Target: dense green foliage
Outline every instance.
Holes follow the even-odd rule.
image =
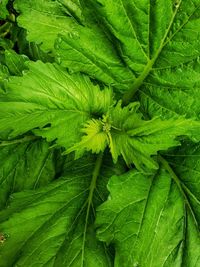
[[[200,267],[200,81],[200,0],[162,0],[156,1],[136,0],[0,0],[0,267]]]

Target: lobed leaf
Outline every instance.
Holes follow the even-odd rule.
[[[155,118],[151,120],[144,120],[141,113],[138,110],[140,104],[136,102],[132,103],[125,107],[121,108],[121,101],[115,106],[110,108],[106,116],[104,116],[102,120],[93,119],[85,123],[84,127],[82,131],[84,134],[81,141],[70,148],[66,152],[76,151],[77,157],[81,156],[84,151],[92,151],[94,154],[104,150],[106,146],[109,146],[114,162],[117,162],[119,156],[122,156],[129,167],[133,163],[137,169],[141,171],[148,172],[158,168],[157,161],[152,156],[157,154],[158,151],[164,151],[172,147],[179,146],[182,138],[186,136],[192,139],[193,141],[198,142],[200,137],[199,134],[200,125],[198,121],[191,120],[181,117],[176,119],[162,120],[159,118]]]
[[[185,204],[184,197],[176,184],[168,172],[162,168],[152,177],[147,177],[136,171],[131,171],[121,176],[114,176],[110,181],[108,187],[110,192],[110,196],[108,200],[98,208],[96,224],[98,232],[98,238],[102,241],[114,244],[116,249],[115,266],[143,266],[152,266],[156,267],[165,266],[180,266],[184,263],[185,266],[198,266],[200,262],[200,242],[199,231],[197,227],[195,219],[189,207]],[[191,179],[195,179],[194,175]]]
[[[79,139],[81,126],[85,121],[89,119],[92,114],[100,114],[105,112],[112,103],[112,91],[107,88],[102,91],[90,81],[87,77],[79,75],[71,75],[60,67],[49,63],[45,64],[39,61],[34,63],[32,62],[28,63],[29,70],[24,72],[23,77],[10,77],[6,92],[0,96],[0,133],[6,138],[12,138],[25,133],[31,130],[36,134],[46,138],[49,141],[56,141],[58,145],[67,148],[75,143]]]
[[[0,213],[0,230],[7,238],[4,243],[0,248],[0,266],[36,266],[88,266],[107,267],[112,266],[109,250],[105,251],[105,245],[96,240],[93,223],[94,216],[92,207],[87,215],[90,187],[95,161],[94,157],[87,157],[78,161],[67,162],[67,171],[64,176],[45,188],[32,191],[27,191],[13,195],[9,207]],[[100,179],[94,192],[92,202],[94,207],[103,201],[101,198],[105,199],[105,185],[110,175],[117,173],[121,173],[121,167],[114,166],[110,162],[105,160],[103,164],[104,168],[101,172]]]
[[[54,151],[49,149],[49,144],[42,140],[35,140],[30,137],[26,137],[22,140],[15,140],[16,144],[11,144],[7,144],[4,142],[0,144],[0,163],[1,161],[0,170],[0,209],[2,209],[7,203],[9,197],[12,193],[29,189],[32,189],[47,185],[47,184],[53,180],[55,175],[54,156]]]

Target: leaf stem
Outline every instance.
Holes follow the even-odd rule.
[[[1,141],[0,139],[0,147],[4,146],[8,146],[10,145],[22,143],[32,141],[38,139],[38,137],[36,136],[26,136],[20,139],[18,139],[7,141]]]
[[[145,79],[149,74],[150,70],[151,70],[153,65],[155,61],[153,60],[149,60],[148,64],[145,67],[142,73],[141,74],[135,81],[132,88],[124,94],[123,99],[122,97],[122,101],[123,105],[128,105],[131,100],[136,92],[140,87]]]
[[[171,167],[167,161],[168,160],[165,160],[160,154],[158,157],[159,160],[162,164],[165,169],[166,170],[167,170],[173,180],[174,180],[180,191],[184,197],[185,204],[187,205],[194,219],[197,228],[198,230],[198,224],[194,213],[190,203],[188,199],[187,195],[184,190],[185,188],[186,190],[186,187],[180,180]],[[188,192],[188,189],[187,190]]]
[[[96,187],[97,178],[98,178],[100,171],[102,163],[103,157],[103,152],[102,152],[98,154],[94,169],[92,176],[92,178],[89,189],[89,194],[86,204],[87,202],[87,207],[85,223],[83,238],[82,253],[81,267],[83,267],[84,259],[85,246],[86,236],[90,211],[92,204],[94,191]]]
[[[167,44],[166,40],[172,26],[175,18],[179,9],[182,0],[180,0],[178,5],[176,8],[174,13],[173,14],[170,22],[160,43],[160,45],[152,58],[150,59],[149,60],[143,71],[140,75],[135,81],[132,88],[123,95],[122,101],[123,105],[128,105],[131,100],[135,94],[138,89],[139,89],[143,82],[147,77],[152,69],[153,66],[160,54],[162,50],[165,46]]]

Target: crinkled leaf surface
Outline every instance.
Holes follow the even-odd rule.
[[[92,113],[99,114],[104,113],[112,103],[112,91],[106,88],[102,92],[97,85],[95,87],[87,77],[79,75],[71,75],[57,65],[43,63],[39,61],[35,63],[31,62],[28,65],[29,70],[24,72],[23,77],[10,77],[6,92],[0,96],[0,132],[5,136],[9,138],[13,138],[28,131],[39,127],[40,129],[35,130],[36,134],[46,137],[48,141],[52,141],[56,139],[57,144],[66,148],[74,143],[80,135],[80,126],[90,117]]]
[[[200,0],[161,0],[157,1],[115,0],[35,0],[31,1],[15,0],[13,5],[17,11],[17,23],[9,22],[1,27],[0,41],[1,51],[5,61],[0,60],[5,65],[0,65],[0,138],[5,140],[1,144],[14,144],[8,148],[0,148],[0,193],[1,207],[7,206],[0,214],[0,267],[26,266],[120,267],[200,267],[200,248],[199,225],[200,221],[199,144],[188,143],[187,137],[197,142],[200,131],[196,127],[199,119],[200,55]],[[98,165],[92,155],[77,161],[72,161],[73,154],[67,155],[63,166],[64,157],[54,158],[51,146],[55,141],[68,151],[73,147],[80,156],[85,150],[97,153],[105,150],[102,167],[95,187],[94,174]],[[160,169],[152,176],[133,170],[121,175],[125,170],[123,166],[114,165],[106,159],[108,152],[105,146],[109,146],[114,159],[123,157],[129,166],[132,162],[140,170],[156,169],[160,160]],[[113,86],[118,98],[124,92],[123,103],[127,107],[115,106],[111,90],[107,88],[100,90],[103,85]],[[10,47],[34,60],[40,59],[44,62],[51,62],[56,60],[58,64],[45,64],[41,62],[23,64],[27,59],[11,52]],[[47,139],[51,144],[39,140],[23,143],[18,142],[34,133]],[[0,1],[0,16],[7,17],[6,0]],[[140,101],[140,110],[143,116],[138,113],[136,104],[128,105],[137,91],[136,99]],[[96,223],[100,242],[96,239],[94,223],[96,216],[96,207],[103,202],[98,211]],[[45,187],[41,187],[52,180],[55,175],[56,180]],[[9,201],[7,199],[11,192],[25,190],[12,194]],[[92,77],[93,83],[88,79],[83,73]],[[106,202],[108,193],[106,189],[107,182],[110,195]],[[167,149],[180,144],[180,148]],[[19,77],[9,77],[11,73]],[[44,163],[48,154],[50,159]],[[164,157],[157,155],[158,150]]]
[[[185,72],[185,80],[192,86],[191,76],[187,75],[197,63],[199,70],[200,38],[200,21],[199,12],[200,4],[199,0],[194,0],[184,1],[180,0],[176,1],[167,0],[150,2],[148,1],[123,1],[119,0],[115,1],[96,0],[96,8],[100,14],[99,18],[106,25],[116,38],[122,55],[129,66],[137,76],[132,88],[132,93],[138,89],[145,80],[147,89],[149,83],[157,87],[161,87],[166,85],[165,79],[168,79],[170,85],[176,83],[176,87],[184,87],[184,81],[178,77],[181,71],[183,77]],[[133,94],[128,94],[126,100]]]
[[[190,120],[183,118],[164,120],[159,119],[161,118],[156,118],[146,121],[141,118],[141,114],[137,112],[138,107],[138,103],[129,104],[127,107],[121,108],[120,102],[116,107],[111,110],[111,124],[112,122],[111,133],[110,148],[114,161],[117,161],[118,156],[122,155],[128,165],[134,163],[137,168],[141,170],[156,169],[158,165],[151,156],[156,155],[158,151],[166,150],[171,147],[176,146],[180,144],[177,137],[184,136],[188,136],[194,140],[199,141],[199,122]]]
[[[29,41],[34,42],[38,44],[42,44],[42,48],[47,52],[53,52],[54,48],[54,43],[58,33],[67,33],[73,25],[73,21],[68,17],[62,8],[58,1],[46,0],[48,1],[38,1],[15,1],[15,6],[18,12],[23,10],[23,16],[18,17],[18,22],[20,26],[26,25],[26,29],[29,35]],[[44,33],[49,32],[45,36]]]
[[[54,51],[54,44],[58,35],[61,35],[56,43],[58,62],[62,61],[62,65],[67,67],[73,71],[81,71],[90,75],[90,76],[110,85],[111,84],[120,89],[124,89],[130,86],[133,80],[133,76],[130,70],[128,70],[118,55],[117,51],[113,47],[112,43],[109,38],[105,35],[104,31],[94,25],[84,26],[75,21],[73,17],[68,17],[63,8],[57,1],[39,1],[35,0],[30,2],[20,0],[16,2],[16,8],[21,14],[18,19],[20,25],[28,30],[28,35],[29,41],[41,41],[43,50],[50,50]],[[61,2],[70,9],[70,7],[73,9],[72,5],[73,1],[58,1]],[[44,33],[50,33],[44,38]],[[37,17],[37,21],[35,21],[35,17]],[[44,10],[48,10],[45,13]]]
[[[78,21],[82,22],[84,20],[82,7],[81,6],[81,0],[58,0],[58,2],[62,4],[65,9],[64,9],[65,11],[68,15],[73,17]]]
[[[166,157],[169,163],[173,168],[174,171],[179,178],[185,192],[189,200],[193,207],[193,212],[196,217],[197,222],[199,223],[200,221],[200,181],[199,175],[200,171],[200,148],[199,144],[185,143],[184,142],[184,146],[180,147],[178,150],[171,153],[170,152],[166,153]]]
[[[127,165],[134,163],[137,169],[148,172],[149,170],[158,168],[158,164],[151,156],[156,155],[158,151],[163,151],[176,146],[181,145],[177,137],[183,136],[187,136],[196,141],[199,141],[200,135],[199,136],[200,126],[199,122],[183,118],[172,119],[168,120],[161,120],[160,118],[156,118],[147,121],[142,118],[142,114],[138,112],[139,104],[138,102],[132,103],[127,106],[122,108],[119,101],[115,107],[110,108],[108,115],[101,120],[95,120],[93,119],[85,123],[84,127],[82,130],[84,134],[80,142],[67,150],[67,152],[76,151],[77,158],[78,157],[83,154],[84,150],[98,153],[104,150],[106,146],[109,146],[114,162],[117,162],[118,157],[122,155]]]
[[[2,62],[8,69],[10,74],[13,75],[18,76],[22,76],[22,74],[23,70],[27,69],[25,62],[28,61],[28,57],[27,57],[24,55],[20,55],[18,54],[14,51],[10,49],[11,50],[5,50],[4,55],[3,62]]]
[[[200,246],[199,225],[200,221],[197,222],[194,214],[192,210],[194,205],[198,206],[197,213],[200,214],[199,195],[195,201],[189,205],[185,201],[185,197],[181,192],[179,188],[170,175],[165,169],[161,169],[152,177],[147,177],[136,171],[131,171],[121,176],[116,176],[112,177],[109,183],[108,188],[110,192],[110,196],[108,200],[100,206],[98,210],[96,223],[98,228],[98,238],[105,242],[115,244],[116,251],[115,266],[126,267],[124,266],[160,267],[199,266],[200,262]],[[190,184],[197,179],[193,174],[190,178]]]
[[[36,140],[27,137],[23,139],[23,143],[18,143],[10,145],[4,143],[0,144],[0,204],[0,208],[3,208],[7,202],[9,195],[15,192],[22,191],[26,189],[38,188],[47,184],[54,179],[55,172],[54,159],[54,151],[49,149],[49,144],[44,141]]]
[[[92,153],[97,153],[97,154],[104,151],[109,142],[108,136],[107,135],[105,131],[103,131],[103,125],[101,121],[102,120],[98,120],[92,119],[88,121],[85,124],[83,129],[81,129],[84,134],[85,134],[82,138],[80,142],[76,144],[72,147],[67,150],[67,154],[73,151],[76,151],[76,157],[78,158],[83,155],[84,151],[92,151]]]
[[[4,267],[15,266],[65,266],[110,267],[112,261],[108,253],[110,252],[105,250],[104,244],[96,240],[93,223],[95,206],[103,201],[107,195],[105,188],[108,179],[113,173],[120,174],[123,168],[114,166],[107,160],[102,163],[104,167],[99,178],[96,190],[95,189],[92,202],[93,207],[87,215],[88,200],[95,160],[93,157],[87,157],[76,162],[67,163],[67,170],[64,176],[45,188],[39,190],[13,194],[8,208],[0,213],[0,231],[8,237],[0,249],[0,266]]]
[[[1,60],[0,69],[0,91],[6,92],[4,91],[6,90],[5,87],[6,81],[8,81],[10,75],[17,75],[21,76],[22,75],[22,71],[28,67],[25,66],[25,62],[29,59],[27,57],[23,55],[19,55],[14,51],[10,49],[9,50],[5,50],[0,56],[0,62]]]
[[[75,71],[82,71],[106,83],[111,84],[120,89],[126,90],[131,89],[132,92],[125,97],[125,101],[145,82],[144,86],[141,87],[142,91],[151,90],[155,85],[158,91],[164,89],[173,87],[175,81],[177,88],[183,88],[194,85],[194,81],[190,78],[192,74],[196,75],[196,69],[199,73],[200,35],[199,0],[177,1],[166,0],[152,2],[146,1],[96,0],[94,1],[82,1],[82,10],[85,10],[85,3],[90,12],[83,12],[85,17],[95,14],[96,21],[93,26],[86,23],[83,28],[81,23],[76,22],[73,18],[66,20],[66,25],[61,29],[54,28],[54,32],[57,30],[50,42],[54,43],[56,34],[61,34],[56,44],[57,51],[59,59],[63,65]],[[35,24],[34,16],[30,23],[29,14],[34,12],[34,10],[27,1],[17,1],[17,8],[21,13],[19,20],[23,27],[29,29],[29,35],[43,40],[44,45],[49,43],[41,32],[45,32],[51,23],[48,22],[45,29],[41,27],[39,32]],[[31,5],[36,6],[37,14],[43,17],[43,21],[47,20],[41,5],[44,5],[43,1],[32,1]],[[56,1],[48,1],[48,4],[51,8],[51,13],[61,12],[62,8]],[[76,6],[77,2],[69,1],[68,7],[74,5],[72,9],[77,10]],[[115,84],[117,81],[121,83],[124,79],[124,86]],[[114,56],[113,51],[117,53],[119,60]],[[132,71],[132,75],[129,75],[128,67]],[[64,32],[67,27],[70,34]],[[179,78],[180,74],[185,80]],[[172,109],[177,109],[173,104]],[[122,64],[123,60],[127,65]],[[109,74],[112,77],[105,77]],[[56,23],[60,23],[58,18]],[[183,113],[187,113],[185,108]],[[58,1],[63,3],[66,1]],[[74,28],[70,25],[74,24]],[[81,5],[78,5],[81,10]]]
[[[134,163],[137,168],[143,170],[153,169],[157,168],[157,164],[151,157],[161,150],[165,150],[170,147],[180,145],[176,138],[185,135],[193,138],[195,141],[199,141],[199,123],[195,121],[189,120],[182,118],[163,121],[159,119],[155,119],[147,121],[142,120],[142,115],[137,111],[138,104],[134,103],[122,108],[120,102],[114,107],[110,107],[114,104],[112,91],[107,88],[101,91],[98,86],[93,85],[87,77],[75,74],[71,75],[60,67],[49,63],[45,64],[39,61],[35,63],[30,62],[26,63],[29,69],[24,71],[23,77],[11,77],[7,85],[7,90],[0,98],[1,102],[0,107],[1,112],[0,119],[1,124],[0,129],[4,136],[12,138],[25,133],[31,130],[36,134],[47,138],[48,142],[56,140],[57,144],[66,148],[68,152],[76,150],[81,154],[84,149],[91,150],[96,153],[104,150],[108,144],[115,163],[121,154],[128,165]],[[109,112],[109,120],[102,125],[101,122],[96,120],[96,124],[89,123],[86,127],[86,135],[78,146],[71,147],[80,140],[81,129],[86,121],[90,118],[97,115],[105,114]],[[21,69],[17,70],[17,66],[23,66],[20,63],[23,58],[14,57],[15,61],[8,61],[10,70],[17,73],[21,74]],[[94,118],[91,122],[95,122]]]

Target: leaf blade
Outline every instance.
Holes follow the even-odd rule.
[[[0,98],[1,102],[0,104],[1,114],[0,120],[1,122],[0,131],[7,137],[13,138],[26,132],[32,130],[38,135],[47,138],[48,141],[53,141],[56,139],[59,145],[67,148],[73,144],[78,137],[79,139],[81,125],[90,117],[92,113],[98,114],[104,112],[112,103],[112,91],[109,89],[101,90],[97,85],[93,85],[89,78],[76,74],[72,76],[57,65],[47,63],[45,64],[39,61],[35,63],[31,62],[28,63],[29,69],[22,77],[10,77],[7,90]]]
[[[200,240],[197,229],[193,221],[191,221],[191,213],[184,210],[185,209],[183,197],[176,185],[171,179],[170,175],[164,170],[160,170],[155,174],[155,178],[147,177],[136,171],[131,171],[123,176],[113,176],[109,184],[110,198],[103,204],[99,207],[97,217],[98,236],[102,241],[115,244],[116,252],[116,266],[128,266],[132,265],[151,266],[181,266],[182,262],[182,257],[186,258],[188,254],[193,255],[187,259],[189,265],[192,261],[198,264],[200,247]],[[185,224],[185,215],[191,224],[189,229]],[[188,239],[189,246],[184,251],[184,240]],[[193,241],[189,244],[190,236]],[[162,251],[158,248],[162,247]],[[187,234],[184,229],[187,229]]]

